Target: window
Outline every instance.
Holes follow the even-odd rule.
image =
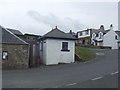
[[[96,34],[96,37],[98,37],[98,34]]]
[[[82,36],[82,32],[80,32],[80,36]]]
[[[92,36],[93,39],[95,39],[95,33],[93,33]]]
[[[2,54],[2,58],[3,60],[7,60],[8,58],[8,52],[7,51],[3,51]]]
[[[40,46],[40,51],[43,51],[43,41],[41,41]]]
[[[115,37],[116,40],[118,40],[117,34]]]
[[[100,39],[102,38],[102,33],[99,33]]]
[[[89,30],[85,31],[86,35],[88,35],[88,31]]]
[[[68,42],[62,42],[62,50],[60,51],[69,51],[68,48]]]

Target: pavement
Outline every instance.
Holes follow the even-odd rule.
[[[35,68],[22,70],[3,70],[2,75],[3,84],[3,88],[64,88],[62,87],[69,88],[91,88],[117,88],[118,86],[118,50],[102,49],[94,49],[94,52],[95,50],[97,54],[96,58],[89,60],[91,61],[83,62],[79,62],[68,64],[63,64],[52,66],[40,66],[39,68]]]

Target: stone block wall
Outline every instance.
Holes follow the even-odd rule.
[[[5,69],[9,69],[24,68],[28,68],[29,66],[29,45],[23,45],[9,44],[2,44],[2,51],[7,51],[8,52],[8,56],[6,60],[2,60],[2,68]]]

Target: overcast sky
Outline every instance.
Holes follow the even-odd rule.
[[[87,1],[89,0],[84,0],[84,2],[82,2],[79,0],[73,0],[70,1],[66,0],[48,0],[50,1],[42,0],[1,0],[0,3],[0,25],[4,26],[6,28],[11,28],[20,30],[22,33],[26,33],[37,34],[42,35],[46,33],[56,26],[58,26],[58,28],[66,32],[69,32],[70,29],[74,31],[74,32],[78,32],[77,31],[89,28],[99,28],[101,24],[105,26],[105,29],[108,29],[111,23],[112,24],[113,24],[115,30],[119,29],[118,28],[118,4],[117,0],[115,0],[115,2],[110,1],[112,0],[107,0],[96,2],[93,0],[90,2]]]

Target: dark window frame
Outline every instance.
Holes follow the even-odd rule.
[[[102,33],[99,33],[99,39],[102,39]]]
[[[96,37],[100,36],[98,35],[100,34],[96,33]]]
[[[68,50],[68,42],[62,42],[62,47],[61,51],[65,51],[69,52],[71,50]]]
[[[41,41],[40,46],[40,51],[43,51],[43,43],[45,42]]]
[[[80,34],[81,37],[83,35],[81,31]]]
[[[115,39],[118,40],[118,36],[116,35],[115,34]]]
[[[86,32],[85,30],[85,34],[88,35],[89,33],[88,29]]]

